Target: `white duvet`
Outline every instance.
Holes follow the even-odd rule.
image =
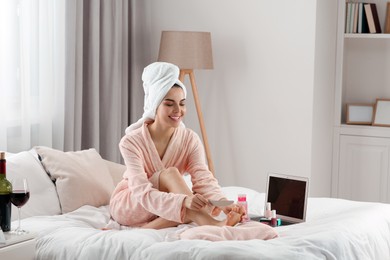
[[[57,216],[31,217],[22,221],[23,228],[38,233],[36,259],[83,259],[207,259],[356,259],[390,259],[390,205],[378,203],[369,203],[327,198],[308,198],[307,221],[303,223],[275,228],[280,237],[266,241],[260,240],[212,242],[204,240],[180,240],[179,235],[184,229],[192,227],[187,225],[161,230],[151,230],[136,228],[117,230],[101,230],[110,220],[107,206],[98,208],[88,206],[84,206],[73,212]],[[260,208],[264,201],[259,201]]]

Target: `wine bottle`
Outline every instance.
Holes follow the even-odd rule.
[[[6,163],[5,154],[4,152],[0,152],[0,223],[1,229],[5,232],[10,231],[11,225],[11,205],[10,196],[12,192],[12,186],[10,182],[6,179]]]

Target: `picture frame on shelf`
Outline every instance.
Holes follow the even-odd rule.
[[[347,104],[346,115],[346,123],[348,124],[367,125],[371,125],[373,121],[374,109],[374,105],[372,104]]]
[[[377,99],[376,102],[374,112],[374,118],[372,124],[374,126],[390,126],[390,99]]]

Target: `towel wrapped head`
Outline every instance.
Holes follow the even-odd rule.
[[[141,127],[146,120],[155,120],[156,111],[163,99],[169,91],[174,85],[178,85],[182,88],[184,93],[185,98],[187,94],[186,88],[183,83],[179,80],[179,76],[180,70],[176,65],[170,63],[162,62],[155,62],[145,67],[142,76],[144,92],[145,92],[144,101],[144,112],[141,118],[135,123],[126,128],[126,134],[137,128]]]

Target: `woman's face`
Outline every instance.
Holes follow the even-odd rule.
[[[164,127],[178,127],[184,116],[186,112],[186,109],[184,93],[181,87],[173,86],[169,91],[157,109],[155,120],[155,122]]]

